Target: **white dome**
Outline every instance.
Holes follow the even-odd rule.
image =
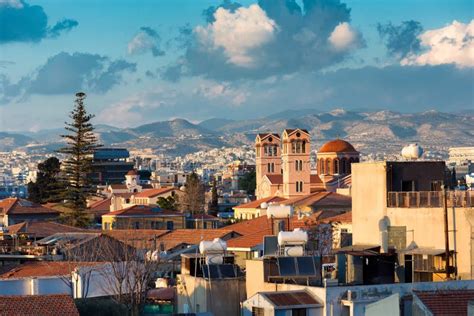
[[[420,158],[423,154],[423,149],[417,144],[411,144],[407,146],[406,146],[403,148],[401,153],[403,158],[411,160],[416,160]]]

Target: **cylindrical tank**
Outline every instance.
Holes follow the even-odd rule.
[[[210,252],[222,252],[226,251],[227,247],[227,243],[219,238],[216,238],[212,241],[201,241],[199,245],[199,249],[201,254],[204,254]]]
[[[291,217],[293,214],[293,207],[288,205],[279,205],[272,204],[268,205],[266,213],[268,218],[284,218]]]
[[[288,244],[293,244],[306,243],[308,240],[308,236],[307,232],[300,229],[296,229],[292,231],[282,231],[278,233],[278,243],[279,245]]]
[[[405,146],[402,150],[402,157],[405,159],[414,160],[418,159],[422,156],[423,152],[423,149],[417,144],[411,144],[407,146]]]
[[[208,264],[223,264],[223,255],[221,254],[207,254],[205,260],[207,265]]]
[[[304,250],[302,246],[293,246],[291,247],[285,247],[285,254],[286,256],[295,257],[303,256],[304,254]]]

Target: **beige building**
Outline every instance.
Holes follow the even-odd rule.
[[[318,150],[318,167],[317,174],[311,170],[310,162],[311,140],[308,131],[303,129],[285,129],[281,135],[274,133],[258,134],[255,141],[256,157],[256,176],[257,180],[256,191],[257,200],[270,197],[277,196],[289,199],[306,196],[317,191],[335,191],[340,188],[348,188],[351,184],[351,163],[359,162],[359,154],[349,142],[338,139],[327,142]]]
[[[388,252],[394,248],[399,254],[398,279],[402,282],[439,280],[445,278],[445,272],[444,196],[440,186],[449,179],[444,162],[434,161],[396,162],[380,162],[360,163],[352,165],[352,224],[354,245],[372,245],[381,246],[381,252]],[[474,213],[474,191],[447,191],[449,248],[450,252],[450,265],[457,266],[457,278],[472,279],[474,274],[474,254],[473,235]],[[456,276],[453,272],[450,277]]]

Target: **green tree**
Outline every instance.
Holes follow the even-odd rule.
[[[210,209],[208,209],[214,213],[217,213],[218,211],[218,198],[217,183],[215,178],[214,178],[212,183],[211,194],[211,198]]]
[[[255,170],[251,172],[247,173],[242,177],[239,180],[239,189],[242,190],[246,190],[248,194],[255,194],[256,184],[256,175]]]
[[[60,180],[60,168],[61,164],[57,157],[51,157],[38,164],[38,169],[36,182],[28,182],[28,199],[33,202],[37,203],[58,202],[62,200],[61,194],[63,190],[63,184]]]
[[[100,146],[96,137],[93,132],[94,128],[90,122],[94,115],[87,113],[84,105],[85,93],[79,92],[76,96],[74,107],[70,114],[71,123],[66,123],[65,129],[70,133],[62,136],[68,145],[58,151],[68,156],[63,162],[63,170],[66,187],[64,194],[66,205],[69,211],[63,213],[63,218],[66,223],[76,226],[85,226],[89,223],[89,219],[85,211],[87,204],[87,198],[95,193],[95,187],[87,174],[91,171],[92,157],[95,150]]]
[[[205,194],[204,186],[200,180],[198,175],[194,172],[188,176],[186,180],[185,189],[184,195],[179,199],[180,209],[184,211],[189,211],[193,214],[199,214],[204,212]]]
[[[166,197],[159,197],[157,201],[158,206],[163,209],[168,210],[176,210],[176,201],[174,197],[173,196],[170,196]]]

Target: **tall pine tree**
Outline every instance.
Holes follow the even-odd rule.
[[[73,111],[70,112],[71,123],[66,123],[65,129],[70,133],[61,136],[66,140],[67,145],[59,151],[67,156],[63,163],[63,172],[65,177],[66,187],[64,194],[64,198],[68,211],[63,213],[63,218],[66,223],[76,226],[85,226],[89,223],[89,219],[85,211],[87,204],[87,198],[95,193],[95,187],[88,175],[91,170],[92,159],[94,151],[100,146],[96,137],[93,132],[94,128],[90,122],[94,115],[87,113],[84,105],[85,93],[79,92],[76,97]]]

